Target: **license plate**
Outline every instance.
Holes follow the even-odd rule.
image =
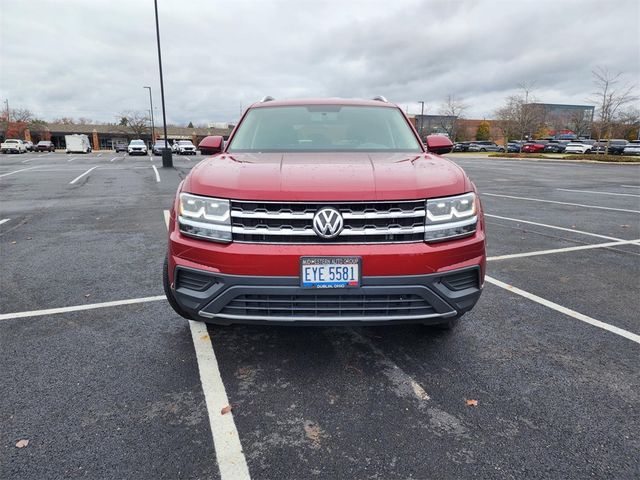
[[[360,257],[301,257],[301,287],[306,288],[351,288],[360,286],[361,262]]]

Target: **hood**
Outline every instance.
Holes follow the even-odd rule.
[[[408,200],[459,194],[471,190],[471,185],[461,168],[444,158],[429,153],[368,153],[360,152],[296,153],[269,153],[221,154],[204,160],[193,169],[185,180],[183,191],[201,195],[243,200],[304,201]]]

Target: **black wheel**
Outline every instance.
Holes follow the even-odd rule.
[[[486,152],[486,149],[482,148],[481,147],[480,152]]]
[[[169,282],[168,269],[168,259],[166,256],[164,260],[163,271],[163,285],[165,294],[169,303],[175,312],[182,317],[190,320],[194,320],[187,312],[182,309],[175,299]]]

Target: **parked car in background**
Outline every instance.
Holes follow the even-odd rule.
[[[129,155],[147,155],[148,151],[147,146],[143,140],[139,139],[135,139],[130,142],[128,146],[127,151]]]
[[[566,147],[569,142],[563,141],[557,141],[553,140],[555,141],[551,141],[545,145],[543,151],[546,153],[562,153],[565,151]]]
[[[179,140],[177,143],[177,153],[180,155],[196,155],[197,150],[194,144],[189,140]]]
[[[510,153],[520,153],[523,143],[519,142],[509,142],[507,145],[507,152]]]
[[[35,148],[38,152],[46,151],[50,152],[54,152],[55,150],[55,145],[50,141],[39,141]]]
[[[464,152],[468,151],[469,146],[471,142],[470,142],[464,141],[466,142],[458,142],[454,143],[453,148],[453,152]]]
[[[65,135],[66,152],[67,154],[72,153],[90,153],[92,150],[90,142],[88,136],[84,134],[75,134],[71,135]]]
[[[27,150],[27,151],[32,152],[35,150],[35,147],[32,141],[24,141],[25,146]]]
[[[26,153],[27,151],[26,145],[24,144],[23,140],[19,139],[6,139],[0,146],[0,150],[2,154],[9,153],[18,153],[16,154]]]
[[[490,141],[477,141],[471,143],[468,148],[468,152],[505,152],[505,147],[498,145],[494,142]]]
[[[116,153],[121,152],[127,152],[128,146],[128,145],[126,142],[122,141],[116,141],[114,147]]]
[[[577,153],[582,154],[591,153],[593,146],[587,143],[579,142],[571,142],[566,145],[565,153]]]
[[[155,155],[162,155],[162,151],[165,147],[165,140],[156,140],[156,141],[152,146],[152,154]],[[171,149],[171,145],[169,142],[167,147]]]
[[[610,140],[601,140],[593,145],[592,153],[607,153],[607,147],[609,154],[621,154],[622,152],[629,142],[623,139],[612,139]]]
[[[521,147],[521,152],[528,153],[540,153],[544,152],[544,149],[546,145],[546,142],[540,141],[529,141],[531,142],[527,142]]]
[[[640,155],[640,140],[630,141],[624,148],[623,151],[623,155]]]

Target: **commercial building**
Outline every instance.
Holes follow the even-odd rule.
[[[148,143],[152,143],[151,129],[136,130],[129,126],[106,124],[70,124],[49,123],[33,127],[24,131],[24,139],[36,142],[40,140],[51,140],[57,148],[65,148],[65,136],[72,134],[86,134],[91,141],[94,150],[105,149],[113,149],[117,142],[128,142],[133,139],[142,139]],[[167,126],[167,134],[168,140],[190,140],[196,145],[205,137],[211,135],[223,136],[226,140],[230,134],[233,126],[229,125],[225,128],[192,128],[172,126]],[[162,138],[163,131],[161,127],[155,129],[155,139]]]

